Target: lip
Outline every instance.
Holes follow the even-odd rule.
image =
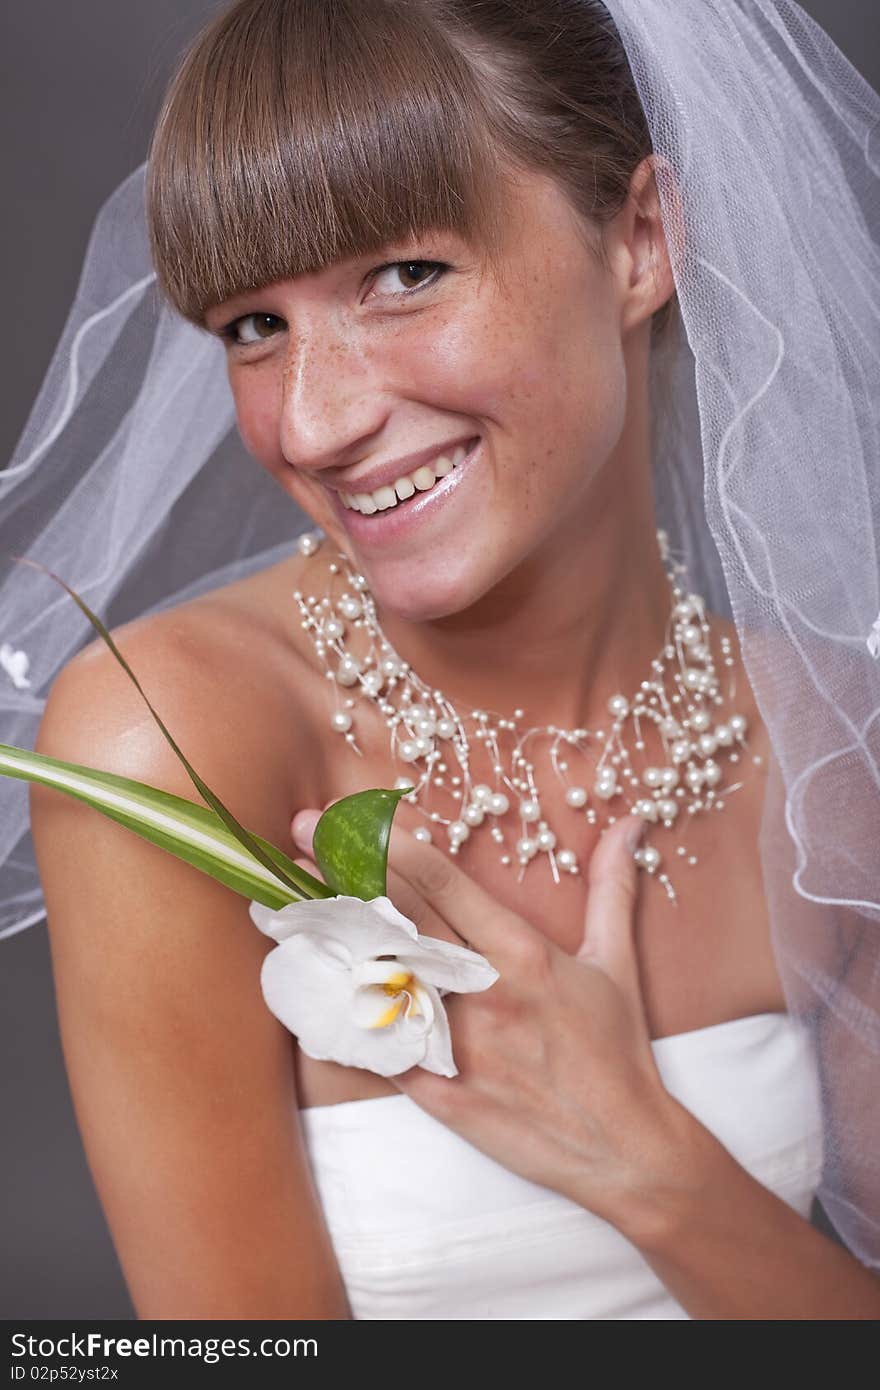
[[[372,492],[384,485],[392,485],[400,478],[415,471],[424,464],[430,464],[442,456],[451,457],[457,446],[471,444],[475,437],[471,434],[445,443],[439,446],[434,445],[379,466],[359,476],[326,484],[330,491],[352,495]]]
[[[458,466],[442,478],[428,491],[415,493],[413,497],[394,507],[367,515],[346,507],[338,492],[328,489],[334,511],[353,540],[368,547],[392,543],[405,536],[446,503],[471,473],[480,456],[483,437],[469,436],[472,447]],[[429,458],[437,457],[440,451],[435,451]]]

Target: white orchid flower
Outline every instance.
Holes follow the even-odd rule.
[[[483,956],[457,944],[424,935],[383,896],[369,900],[341,895],[332,898],[295,902],[274,910],[252,900],[249,911],[255,926],[280,944],[263,959],[260,986],[269,1009],[297,1038],[301,1048],[309,1057],[365,1068],[385,1077],[418,1065],[443,1076],[457,1076],[447,1016],[440,995],[445,992],[469,993],[487,989],[500,975]]]

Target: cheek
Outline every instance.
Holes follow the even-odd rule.
[[[232,382],[232,391],[235,404],[238,429],[246,449],[275,477],[280,477],[283,471],[289,472],[279,446],[279,391],[277,383],[266,376],[265,380],[255,379],[254,373],[245,381]]]

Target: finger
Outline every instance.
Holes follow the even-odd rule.
[[[493,959],[500,958],[525,935],[531,937],[540,935],[529,923],[499,902],[461,869],[440,848],[429,842],[417,840],[411,832],[399,825],[392,825],[389,843],[389,864],[411,889],[443,918],[460,938],[468,942],[472,949]]]
[[[293,818],[291,824],[291,834],[297,846],[306,853],[310,853],[312,849],[314,833],[315,828],[322,812],[309,808],[299,811]]]
[[[642,1001],[635,938],[635,910],[639,889],[638,870],[633,855],[644,830],[644,819],[630,814],[614,824],[600,838],[590,858],[588,868],[588,891],[583,942],[577,953],[578,958],[598,963],[631,999]]]
[[[330,799],[321,810],[313,808],[304,808],[295,814],[291,822],[291,833],[296,844],[307,853],[311,852],[315,827],[322,814],[333,804],[335,799]]]

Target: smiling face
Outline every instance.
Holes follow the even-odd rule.
[[[214,331],[230,325],[238,342],[229,341],[228,369],[243,443],[284,489],[360,565],[380,606],[414,621],[461,611],[528,559],[582,542],[592,489],[621,436],[628,404],[622,259],[605,268],[588,245],[583,224],[553,181],[539,174],[517,175],[510,230],[499,261],[493,265],[450,231],[389,247],[387,256],[361,257],[261,289],[212,309],[207,321]],[[368,515],[345,507],[341,494],[362,494],[413,472],[412,454],[456,460],[455,444],[470,450],[466,459],[423,493],[416,473],[413,499]]]

